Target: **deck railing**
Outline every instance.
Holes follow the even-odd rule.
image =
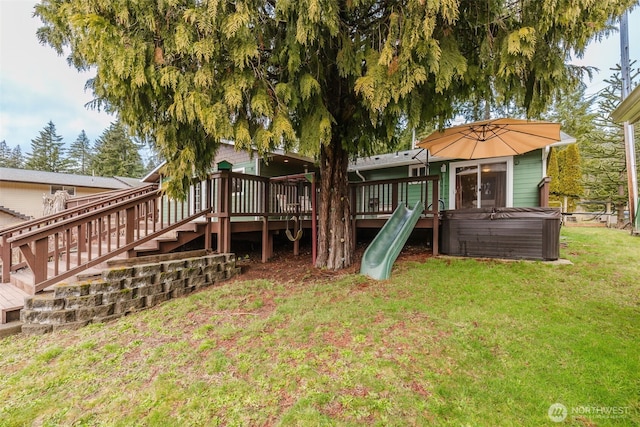
[[[357,217],[367,218],[391,215],[400,204],[407,206],[412,206],[420,200],[425,206],[422,216],[437,216],[439,211],[439,196],[438,192],[439,180],[438,176],[419,176],[406,178],[396,179],[355,182],[350,183],[351,192],[352,214]]]
[[[200,219],[207,224],[204,247],[211,248],[211,221],[217,221],[218,251],[228,251],[230,244],[231,221],[286,219],[292,216],[311,219],[313,228],[316,218],[312,214],[317,195],[314,173],[272,178],[223,171],[213,173],[206,180],[193,182],[184,200],[172,199],[154,185],[110,194],[106,197],[84,203],[55,215],[27,222],[0,232],[0,250],[3,267],[2,282],[10,282],[10,273],[28,266],[34,275],[34,293],[115,256],[134,250],[138,246],[186,223]],[[399,204],[413,205],[420,200],[426,205],[422,217],[432,217],[437,228],[438,206],[438,176],[424,176],[401,179],[352,183],[350,188],[353,217],[383,217],[392,213]]]
[[[210,209],[198,205],[190,193],[184,201],[172,199],[153,185],[139,191],[132,191],[95,202],[79,206],[56,216],[55,220],[49,217],[34,221],[19,229],[15,227],[2,233],[3,282],[9,282],[9,273],[28,266],[33,274],[35,292],[113,257],[131,250],[141,244],[208,213]]]
[[[217,218],[224,217],[279,217],[289,215],[310,215],[312,211],[313,183],[313,174],[301,174],[270,178],[231,172],[216,172],[210,176],[210,188],[209,199],[211,200],[212,212],[210,216]]]
[[[3,266],[2,271],[2,282],[5,283],[9,281],[10,273],[26,266],[24,258],[17,249],[12,250],[8,241],[21,235],[34,232],[53,225],[105,207],[117,205],[129,199],[157,191],[157,186],[152,184],[125,190],[120,190],[116,192],[109,192],[91,203],[82,203],[68,208],[61,212],[17,224],[0,230],[0,260]]]

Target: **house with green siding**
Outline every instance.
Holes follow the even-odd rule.
[[[245,150],[237,150],[232,142],[221,142],[210,172],[218,172],[223,164],[224,169],[233,172],[269,178],[313,172],[317,172],[317,166],[312,159],[293,153],[285,152],[281,150],[275,150],[263,156],[258,155],[258,151],[249,152]],[[232,188],[232,203],[245,201],[249,202],[259,196],[257,188],[253,188],[247,183],[240,180],[234,180]],[[162,175],[164,163],[157,167],[142,179],[143,182],[160,184],[171,178]],[[196,204],[205,204],[204,198],[200,195],[204,190],[201,186],[195,185],[190,190],[190,197],[196,200]],[[164,215],[169,215],[173,220],[186,213],[170,213],[169,205],[163,205]],[[252,221],[254,217],[242,217],[232,219],[236,221]]]
[[[266,177],[272,177],[303,173],[316,171],[317,169],[313,159],[280,150],[275,150],[265,156],[259,156],[257,151],[249,152],[245,150],[237,150],[232,142],[224,142],[220,144],[211,172],[218,171],[218,164],[225,162],[231,165],[231,171],[236,172]],[[157,183],[161,182],[162,168],[165,164],[161,164],[148,174],[142,181],[149,183]]]
[[[540,200],[540,186],[544,184],[550,147],[570,144],[576,142],[573,137],[561,132],[561,141],[542,149],[538,149],[521,155],[473,160],[465,160],[434,157],[429,156],[427,150],[416,149],[355,159],[349,166],[350,180],[354,182],[394,179],[430,175],[437,175],[439,179],[439,191],[440,209],[492,208],[497,207],[537,207],[545,203]],[[409,191],[408,204],[412,202],[411,190]]]

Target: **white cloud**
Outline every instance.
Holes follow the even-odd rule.
[[[0,5],[0,140],[5,140],[9,146],[20,145],[24,152],[29,150],[30,142],[49,121],[53,121],[59,135],[63,136],[65,142],[71,143],[84,128],[90,140],[95,140],[115,118],[103,112],[86,109],[85,105],[92,100],[92,94],[84,90],[85,82],[92,77],[91,73],[81,73],[68,65],[65,58],[57,55],[51,47],[40,45],[35,34],[41,23],[39,19],[32,17],[35,1],[1,0]]]
[[[51,47],[40,45],[35,34],[42,22],[33,16],[33,8],[37,2],[33,0],[0,0],[0,140],[5,140],[9,146],[21,145],[23,151],[29,151],[30,142],[49,121],[53,121],[59,134],[64,137],[65,142],[72,143],[83,128],[93,142],[115,118],[105,113],[89,110],[83,106],[91,100],[92,95],[84,90],[85,81],[91,77],[91,73],[80,73],[68,65],[64,57],[59,57]],[[589,83],[589,93],[594,93],[607,85],[602,81],[610,76],[610,68],[620,62],[619,34],[615,33],[604,41],[591,43],[583,59],[573,61],[577,64],[594,66],[600,69],[593,81]],[[640,60],[640,8],[636,8],[629,16],[630,40],[630,60]]]

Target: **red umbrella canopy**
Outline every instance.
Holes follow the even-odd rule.
[[[436,156],[460,159],[478,159],[522,154],[560,141],[560,123],[505,118],[495,119],[475,122],[448,128],[442,131],[436,131],[416,144],[422,148],[428,149],[432,156]]]

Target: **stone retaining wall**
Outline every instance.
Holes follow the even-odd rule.
[[[63,329],[76,329],[93,322],[106,322],[133,312],[152,307],[164,301],[183,296],[201,288],[229,279],[239,273],[234,254],[212,254],[204,256],[113,268],[102,272],[101,276],[71,284],[62,283],[54,286],[54,290],[26,298],[24,307],[20,316],[23,323],[22,332],[26,334],[41,334]]]

